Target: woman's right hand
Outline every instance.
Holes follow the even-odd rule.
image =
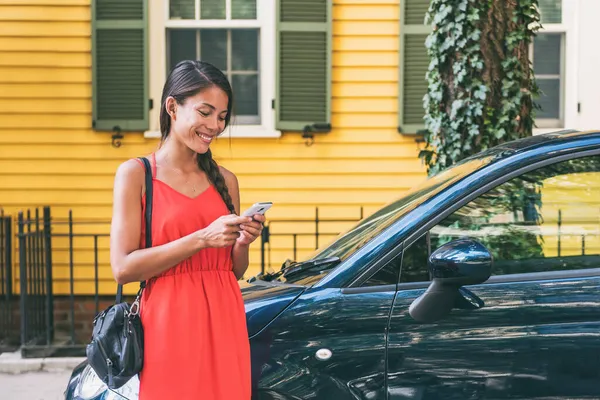
[[[243,217],[233,214],[229,214],[218,218],[205,228],[198,231],[199,238],[203,245],[202,247],[226,247],[233,246],[240,234],[241,229],[240,224],[251,222],[252,217]]]

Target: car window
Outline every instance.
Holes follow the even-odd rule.
[[[399,277],[400,268],[401,262],[401,253],[395,257],[384,266],[380,269],[361,285],[363,287],[377,286],[388,285],[396,285],[398,281]]]
[[[598,267],[600,259],[600,156],[589,156],[545,166],[505,182],[470,202],[446,218],[407,249],[401,272],[401,282],[414,282],[429,280],[426,262],[427,256],[438,247],[452,240],[467,237],[477,240],[487,247],[494,257],[493,275],[497,275],[591,268]]]

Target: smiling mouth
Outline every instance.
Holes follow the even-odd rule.
[[[204,141],[208,143],[210,143],[211,142],[213,138],[212,136],[208,136],[198,132],[196,132],[196,135]]]

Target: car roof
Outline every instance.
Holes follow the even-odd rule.
[[[532,149],[532,148],[563,141],[571,141],[581,139],[585,139],[596,136],[600,137],[600,131],[594,130],[585,131],[573,130],[561,130],[532,136],[519,139],[503,143],[495,147],[498,148],[502,148],[508,150],[519,151]]]

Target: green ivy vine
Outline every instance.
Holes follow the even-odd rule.
[[[539,95],[527,49],[540,26],[538,0],[431,0],[426,20],[433,28],[425,43],[430,60],[427,76],[428,90],[423,100],[426,130],[424,136],[426,147],[418,155],[426,163],[429,174],[438,172],[468,156],[501,143],[531,135],[537,105],[532,100]]]

